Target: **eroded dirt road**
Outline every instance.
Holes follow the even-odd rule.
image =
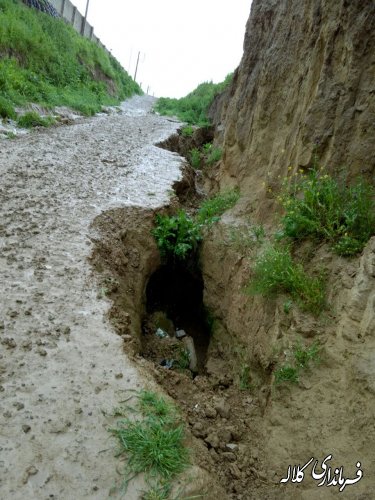
[[[73,125],[32,133],[14,140],[1,140],[0,145],[0,278],[0,385],[0,499],[104,499],[115,484],[117,460],[114,456],[114,447],[107,430],[109,422],[102,412],[111,410],[123,399],[127,390],[141,388],[144,382],[121,350],[121,341],[105,318],[108,302],[98,297],[98,287],[93,279],[87,259],[92,247],[90,224],[96,215],[109,208],[127,205],[157,207],[166,202],[172,182],[180,176],[181,157],[152,145],[172,134],[179,125],[151,113],[152,97],[136,97],[124,103],[122,114],[95,117]],[[127,498],[137,498],[136,494],[128,493]]]

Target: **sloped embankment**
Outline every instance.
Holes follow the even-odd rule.
[[[116,104],[135,93],[141,94],[141,90],[121,66],[116,59],[94,43],[76,33],[74,29],[62,20],[28,7],[22,3],[9,0],[0,0],[0,20],[1,24],[0,43],[1,60],[0,65],[0,116],[7,118],[14,118],[14,106],[24,105],[34,103],[48,107],[65,105],[73,108],[86,115],[91,115],[100,110],[102,105]]]

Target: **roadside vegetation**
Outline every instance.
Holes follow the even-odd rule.
[[[122,407],[115,409],[115,416],[119,418],[116,427],[109,430],[118,440],[118,456],[124,459],[124,465],[122,489],[126,492],[129,481],[138,475],[144,473],[148,486],[148,491],[144,492],[143,498],[167,499],[171,490],[171,483],[175,477],[186,469],[190,462],[189,451],[185,444],[185,433],[184,426],[176,408],[162,397],[153,392],[144,390],[139,393],[136,408]]]
[[[304,270],[302,265],[294,260],[291,251],[293,243],[309,238],[319,241],[329,242],[333,252],[341,256],[350,257],[361,252],[371,236],[375,234],[375,188],[361,177],[349,186],[343,178],[336,179],[322,168],[318,168],[316,158],[313,167],[307,174],[301,171],[285,179],[278,200],[285,211],[281,219],[282,230],[277,233],[274,243],[270,244],[257,259],[253,267],[253,278],[247,287],[250,293],[271,297],[281,293],[287,293],[292,300],[284,302],[284,312],[288,314],[294,301],[302,310],[306,310],[317,316],[325,309],[325,278],[321,272],[319,276],[309,276]],[[284,375],[293,378],[293,371],[286,366]]]
[[[306,174],[302,172],[284,182],[284,187],[279,199],[285,211],[282,221],[283,229],[285,236],[298,240],[309,237],[329,242],[334,252],[343,256],[352,256],[361,252],[369,239],[375,232],[375,188],[363,179],[357,179],[353,185],[347,186],[343,179],[336,180],[322,169],[315,168]]]
[[[162,97],[156,102],[155,110],[163,115],[172,116],[176,116],[182,121],[192,125],[204,126],[209,125],[208,110],[216,95],[222,92],[230,83],[232,79],[232,74],[229,74],[222,83],[215,84],[212,82],[206,82],[201,84],[194,90],[186,96],[179,99]]]
[[[15,0],[0,0],[0,51],[2,56],[0,62],[0,115],[4,118],[15,118],[14,106],[23,106],[29,103],[36,103],[47,108],[63,105],[68,106],[86,115],[91,115],[100,110],[102,105],[114,105],[135,93],[141,93],[141,89],[121,67],[115,59],[94,43],[82,37],[62,20],[53,18],[46,14],[30,8]]]
[[[266,297],[271,297],[281,293],[288,293],[297,304],[303,309],[317,315],[321,313],[325,306],[325,292],[324,281],[322,277],[312,277],[306,274],[301,264],[295,262],[288,247],[279,245],[269,245],[256,261],[253,270],[254,276],[249,285],[248,290],[250,294],[260,294]]]
[[[36,111],[26,112],[23,116],[22,114],[17,120],[17,124],[21,127],[26,128],[38,127],[36,126],[49,127],[55,123],[54,117],[41,117]]]
[[[198,211],[195,217],[188,215],[185,211],[181,210],[175,215],[164,215],[157,214],[155,219],[156,225],[152,232],[158,246],[161,256],[167,259],[176,260],[186,260],[191,256],[195,254],[203,237],[203,229],[215,223],[225,211],[233,207],[239,199],[239,193],[235,190],[231,190],[216,195],[204,201]]]

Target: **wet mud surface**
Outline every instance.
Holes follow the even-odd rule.
[[[1,403],[0,416],[0,497],[6,499],[84,499],[104,499],[115,483],[117,460],[114,456],[114,446],[107,431],[111,422],[101,411],[111,411],[124,397],[124,392],[144,386],[145,382],[122,350],[122,341],[105,317],[110,303],[101,292],[87,260],[97,235],[90,225],[96,216],[106,210],[119,206],[140,206],[155,208],[167,202],[172,183],[180,177],[180,156],[152,146],[157,142],[165,139],[176,130],[178,124],[151,113],[153,98],[136,97],[123,104],[121,113],[85,119],[73,125],[37,131],[15,139],[0,141],[0,246],[0,378]],[[138,498],[137,493],[129,491],[129,498]]]

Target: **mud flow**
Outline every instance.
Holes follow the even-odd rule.
[[[193,374],[203,373],[209,344],[209,331],[203,301],[203,281],[199,271],[191,272],[181,265],[176,264],[162,266],[151,275],[146,288],[146,308],[147,316],[143,323],[142,350],[144,356],[163,366],[176,366],[181,369],[190,368]]]

